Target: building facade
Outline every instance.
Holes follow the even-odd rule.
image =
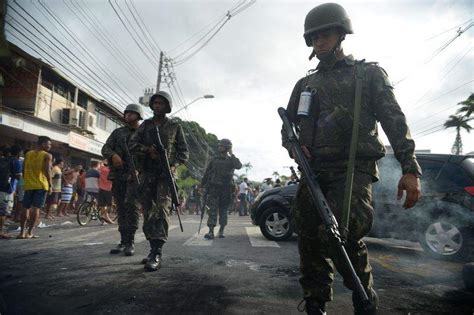
[[[101,148],[112,131],[123,124],[123,113],[109,103],[96,97],[85,89],[75,83],[55,68],[30,55],[14,45],[10,44],[11,57],[0,61],[0,69],[3,80],[1,91],[0,118],[0,145],[5,144],[11,145],[16,144],[20,145],[26,150],[35,148],[37,136],[42,135],[50,137],[53,143],[51,151],[53,155],[62,157],[67,165],[74,166],[80,164],[87,168],[92,160],[102,159]]]

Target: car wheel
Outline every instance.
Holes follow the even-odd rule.
[[[288,212],[281,208],[275,207],[271,207],[263,212],[260,223],[260,228],[263,235],[268,239],[274,241],[278,241],[287,240],[293,233],[293,227]]]
[[[467,258],[470,254],[470,250],[469,245],[472,241],[471,233],[454,221],[447,219],[439,218],[441,219],[436,219],[422,229],[419,236],[419,241],[424,250],[434,258],[448,260],[458,260]]]

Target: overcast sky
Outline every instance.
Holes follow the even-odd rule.
[[[199,100],[177,115],[183,119],[196,121],[209,132],[234,141],[234,153],[244,162],[250,162],[254,168],[248,172],[251,180],[261,180],[276,171],[289,175],[288,167],[293,164],[280,144],[280,121],[276,111],[279,106],[285,106],[296,81],[317,65],[316,58],[308,62],[310,51],[302,38],[305,13],[322,2],[310,1],[267,1],[257,0],[255,4],[231,19],[211,41],[194,57],[174,69],[186,104],[205,94],[212,94],[216,98]],[[428,149],[436,153],[449,153],[455,138],[455,130],[445,130],[431,133],[458,109],[457,103],[466,99],[473,90],[473,56],[472,51],[473,27],[462,34],[435,57],[435,52],[456,35],[455,26],[467,27],[473,13],[472,1],[380,1],[340,1],[351,17],[355,35],[348,35],[343,44],[345,52],[353,54],[355,58],[378,62],[388,72],[390,80],[395,84],[395,94],[407,118],[418,149]],[[62,1],[50,1],[45,2],[87,46],[100,63],[120,79],[127,88],[129,98],[136,101],[146,87],[155,87],[157,71],[144,56],[118,19],[108,1],[78,1],[86,11],[91,10],[98,17],[117,47],[133,61],[135,70],[144,77],[148,86],[144,85],[115,61],[110,50],[101,45],[93,34]],[[178,44],[222,15],[238,1],[176,1],[134,1],[135,6],[161,49],[171,58],[180,54],[191,41],[187,42],[175,49]],[[62,42],[67,43],[50,18],[46,19],[41,13],[39,5],[26,0],[18,2]],[[474,133],[461,132],[465,153],[474,151]],[[36,55],[8,34],[11,40]],[[125,10],[126,6],[123,0],[117,2]],[[74,45],[68,43],[68,48],[75,49]],[[384,144],[389,144],[384,135]]]

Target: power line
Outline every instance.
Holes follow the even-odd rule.
[[[98,41],[102,43],[101,39],[98,38],[93,30],[92,31],[89,27],[75,11],[80,12],[82,11],[75,6],[76,10],[72,9],[69,5],[66,0],[63,0],[63,2],[74,15],[78,18],[79,22],[87,28]],[[131,91],[127,90],[127,87],[125,87],[124,83],[118,78],[114,76],[114,77],[107,71],[104,70],[105,75],[111,79],[121,91],[123,91],[128,95],[133,94]],[[71,3],[74,5],[74,2]]]
[[[102,39],[97,41],[103,45],[126,70],[126,71],[134,76],[137,80],[141,82],[142,86],[146,86],[148,80],[145,75],[144,75],[138,71],[138,66],[134,64],[133,60],[124,54],[122,49],[114,43],[119,41],[114,39],[113,35],[108,32],[100,21],[93,12],[89,9],[85,3],[71,1],[71,4],[77,7],[83,16],[88,19],[92,26],[96,29],[97,33]]]
[[[445,72],[439,81],[439,82],[443,82],[444,80],[452,71],[462,60],[467,54],[471,51],[469,46],[469,48],[465,50],[464,54],[457,60],[447,72]],[[415,105],[417,104],[435,88],[431,87],[428,91],[423,94],[413,105]],[[410,108],[410,111],[412,111],[419,108],[424,106],[424,104],[426,105],[426,103],[417,106],[413,107]],[[450,62],[441,70],[442,72],[450,63]],[[455,59],[454,57],[453,61]]]
[[[95,65],[103,74],[107,75],[107,70],[102,66],[103,62],[99,61],[92,52],[87,49],[87,45],[82,41],[80,39],[72,30],[68,28],[62,20],[54,14],[50,8],[44,3],[38,0],[38,2],[46,13],[57,23],[57,25],[53,23],[39,7],[37,7],[35,1],[33,3],[37,9],[51,24],[69,43],[75,47],[80,48],[76,51],[86,58],[90,58]],[[58,24],[62,29],[62,30],[57,27]]]
[[[474,25],[474,23],[470,22],[464,29],[458,29],[455,36],[453,37],[436,50],[434,51],[432,56],[426,61],[425,60],[421,66],[424,66],[430,62],[443,51],[455,40],[459,37],[466,31]],[[415,71],[412,71],[412,72],[408,74],[404,77],[393,84],[395,86],[404,81]]]
[[[194,56],[208,44],[217,34],[230,19],[243,11],[255,3],[256,0],[250,0],[247,4],[245,0],[241,1],[230,10],[215,24],[202,36],[197,40],[189,47],[185,49],[180,53],[178,53],[175,57],[171,59],[173,63],[177,66],[183,64]]]
[[[115,13],[115,14],[119,19],[121,23],[124,27],[135,43],[139,48],[146,58],[154,68],[158,68],[158,65],[156,60],[151,57],[150,56],[145,50],[137,41],[132,33],[114,6],[111,0],[108,0],[109,3]]]
[[[129,6],[128,2],[125,0],[125,3],[127,7],[131,13],[134,20],[142,32],[145,36],[144,37],[150,45],[156,55],[159,55],[162,50],[152,36],[145,24],[143,19],[136,8],[133,2],[134,1],[130,1],[131,6]],[[135,16],[134,11],[135,11],[138,18]]]
[[[472,21],[472,19],[468,19],[468,20],[460,24],[450,28],[438,34],[432,36],[424,40],[427,41],[428,41],[439,36],[451,31],[455,29],[458,29],[464,25]]]
[[[422,103],[422,105],[427,105],[425,104],[431,103],[439,99],[444,96],[453,92],[473,82],[474,82],[474,80],[470,80],[470,81],[463,83],[452,89],[426,102]],[[431,115],[425,117],[419,120],[414,122],[412,125],[415,125],[420,122],[434,116],[435,115],[441,112],[448,110],[452,108],[457,105],[451,105],[448,108],[440,111]]]
[[[60,45],[59,46],[49,38],[20,13],[13,7],[9,5],[7,6],[12,10],[37,32],[53,45],[56,49],[54,49],[46,42],[35,35],[23,25],[17,21],[14,17],[10,16],[15,22],[39,40],[51,50],[57,53],[57,49],[77,66],[83,70],[91,79],[96,84],[102,87],[103,89],[108,91],[107,95],[112,98],[126,103],[128,102],[115,92],[114,92],[113,88],[109,86],[107,82],[103,81],[99,81],[94,71],[73,52],[66,46],[60,41],[50,32],[37,20],[26,11],[22,6],[15,2],[16,5],[21,9],[36,23]],[[11,26],[18,32],[21,32],[8,21],[6,22]],[[22,34],[25,38],[33,42],[31,38],[23,34]],[[66,62],[74,68],[67,59],[64,59]],[[81,75],[76,77],[81,78]],[[36,42],[35,45],[39,46]],[[80,78],[79,81],[83,81]],[[68,53],[65,52],[66,49]],[[57,64],[61,64],[60,62]],[[59,47],[62,46],[63,48]],[[74,58],[70,57],[73,56]],[[52,59],[56,60],[55,58]]]

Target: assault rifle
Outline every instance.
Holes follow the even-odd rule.
[[[201,204],[201,212],[200,223],[198,229],[198,233],[199,235],[200,231],[202,224],[205,213],[208,208],[207,204],[207,198],[208,192],[206,188],[206,193],[204,194],[202,203]]]
[[[183,232],[183,228],[179,212],[179,207],[180,207],[175,179],[172,173],[170,168],[169,161],[166,150],[161,140],[159,132],[159,128],[160,127],[156,126],[156,142],[154,145],[159,153],[160,157],[161,164],[162,163],[165,176],[171,195],[172,206],[172,210],[176,212],[178,219],[181,231]]]
[[[278,108],[278,112],[283,122],[283,127],[291,144],[291,148],[295,159],[301,169],[302,173],[306,178],[309,190],[313,203],[316,207],[320,217],[325,227],[330,240],[334,242],[343,261],[344,266],[349,272],[352,280],[355,286],[355,293],[361,300],[365,308],[369,307],[371,303],[366,292],[363,287],[361,282],[355,271],[344,246],[344,242],[340,234],[337,221],[323,193],[315,175],[310,166],[301,148],[300,144],[291,124],[288,117],[287,112],[283,107]]]
[[[131,178],[134,183],[135,187],[135,192],[138,191],[138,187],[140,186],[140,180],[137,173],[133,157],[130,152],[128,146],[126,139],[123,139],[123,145],[126,161],[127,159],[128,168],[130,175]]]

